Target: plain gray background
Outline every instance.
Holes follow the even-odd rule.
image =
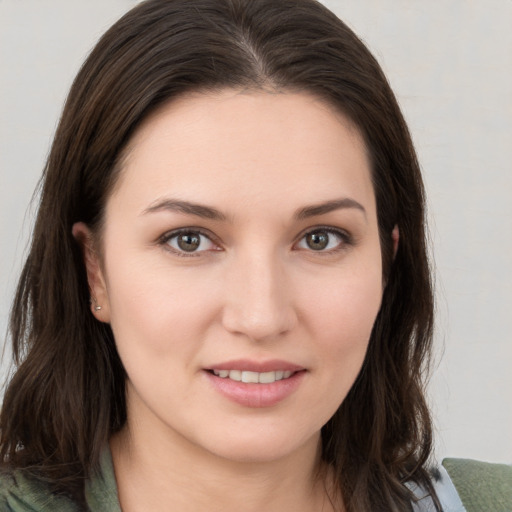
[[[435,369],[430,389],[437,430],[437,457],[456,456],[512,463],[512,269],[512,0],[454,0],[439,2],[420,0],[324,0],[326,4],[356,31],[373,51],[390,79],[410,126],[421,161],[429,199],[430,226],[435,256],[438,309],[436,344],[440,362]],[[44,162],[67,90],[84,57],[104,30],[137,1],[131,0],[0,0],[0,332],[5,333],[9,308],[33,219],[34,208],[29,209],[29,203]],[[6,374],[5,362],[0,377]]]

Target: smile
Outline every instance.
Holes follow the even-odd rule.
[[[289,378],[294,372],[287,370],[280,370],[264,372],[260,372],[241,370],[224,370],[213,369],[213,374],[222,378],[227,378],[237,382],[267,384]]]
[[[286,399],[298,389],[308,373],[306,369],[296,365],[283,362],[273,362],[259,363],[244,361],[222,363],[221,369],[216,364],[202,374],[207,377],[210,386],[228,400],[244,407],[258,408],[275,406]],[[277,368],[273,370],[268,366]]]

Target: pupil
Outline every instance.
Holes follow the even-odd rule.
[[[328,234],[324,232],[316,232],[314,233],[310,233],[307,237],[307,243],[310,248],[314,250],[320,250],[325,248],[328,244]]]
[[[178,245],[183,251],[191,252],[195,250],[199,247],[200,243],[200,238],[197,234],[183,234],[178,237]]]

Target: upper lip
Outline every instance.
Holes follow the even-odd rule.
[[[232,370],[249,371],[261,373],[281,370],[295,372],[306,369],[299,365],[287,361],[274,359],[274,360],[259,361],[244,359],[238,359],[214,364],[204,369],[211,370]]]

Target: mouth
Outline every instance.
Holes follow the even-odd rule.
[[[251,371],[247,370],[229,369],[214,369],[208,370],[211,374],[224,379],[229,379],[237,382],[259,384],[270,384],[282,380],[288,379],[294,375],[297,371],[281,370],[262,372]]]
[[[300,387],[308,371],[306,368],[284,361],[273,361],[259,362],[248,360],[238,360],[221,363],[216,363],[209,368],[205,368],[204,371],[212,388],[231,401],[244,407],[255,408],[262,408],[275,406],[289,397]]]

